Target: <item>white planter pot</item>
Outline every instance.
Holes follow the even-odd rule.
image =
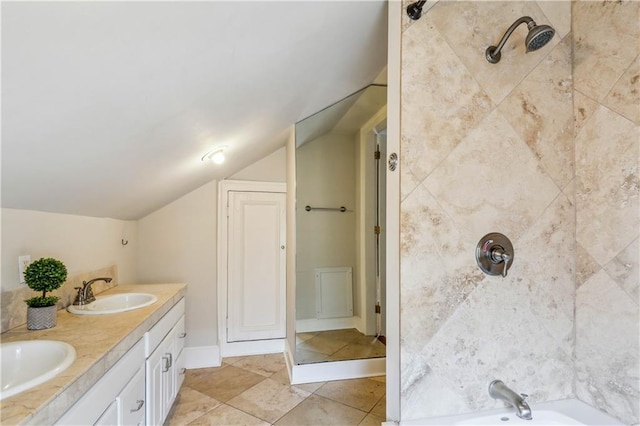
[[[40,330],[55,327],[57,322],[57,306],[53,306],[36,308],[32,307],[28,307],[27,314],[27,328],[30,330]]]

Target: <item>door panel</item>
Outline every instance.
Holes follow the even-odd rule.
[[[158,348],[146,361],[146,379],[149,383],[146,388],[146,405],[145,407],[147,424],[153,425],[162,423],[163,417],[163,412],[164,408],[163,401],[163,369],[162,348]]]
[[[285,208],[286,195],[282,193],[250,192],[240,192],[230,191],[228,195],[229,232],[228,239],[228,305],[227,338],[228,342],[284,338],[286,334],[286,308],[285,304],[286,290],[285,252],[284,247],[286,235]]]

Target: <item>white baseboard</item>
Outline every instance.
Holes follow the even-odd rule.
[[[293,364],[290,376],[292,384],[297,384],[349,379],[371,377],[385,375],[386,369],[386,358],[369,359],[342,361],[338,361],[318,363],[298,365]]]
[[[356,328],[357,330],[361,322],[359,316],[351,316],[353,317],[337,318],[329,318],[319,319],[315,318],[309,319],[296,320],[296,333],[308,332],[312,332],[332,330]]]
[[[221,364],[221,356],[220,347],[216,345],[217,346],[187,347],[184,348],[185,366],[186,369],[192,369],[214,367],[219,367]]]
[[[241,342],[225,343],[221,345],[221,353],[222,357],[226,357],[241,356],[262,354],[277,353],[283,353],[285,349],[285,339],[273,339],[269,340],[265,340]]]
[[[290,343],[288,340],[286,343],[285,341],[285,347],[284,356],[290,383],[293,376],[292,372],[294,364],[294,354],[291,350]]]

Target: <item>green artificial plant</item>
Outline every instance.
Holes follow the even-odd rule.
[[[61,261],[51,258],[42,258],[33,262],[25,269],[24,276],[25,281],[28,287],[36,291],[42,291],[42,296],[36,296],[26,300],[25,301],[28,306],[33,308],[54,306],[60,298],[56,296],[46,296],[46,293],[54,290],[60,287],[65,281],[67,277],[67,270],[65,266]]]

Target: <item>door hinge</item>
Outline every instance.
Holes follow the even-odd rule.
[[[374,232],[376,235],[380,235],[381,231],[381,227],[379,226],[374,226]]]
[[[375,309],[375,313],[377,314],[381,313],[381,306],[378,304],[376,304]]]
[[[376,150],[374,154],[374,158],[377,160],[379,160],[381,157],[381,152],[378,150]]]

